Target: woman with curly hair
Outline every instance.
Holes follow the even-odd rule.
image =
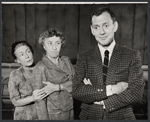
[[[44,49],[46,53],[43,57],[42,60],[37,63],[34,72],[34,79],[35,77],[34,84],[34,89],[39,89],[43,88],[45,90],[45,94],[47,95],[46,99],[36,101],[36,105],[38,116],[40,116],[40,119],[55,120],[70,120],[74,118],[73,111],[73,100],[71,92],[72,92],[72,81],[74,74],[74,69],[71,63],[69,58],[65,56],[61,56],[59,55],[61,48],[61,47],[65,45],[65,38],[61,32],[55,29],[50,29],[42,33],[39,38],[39,43]],[[47,86],[44,88],[42,87]]]

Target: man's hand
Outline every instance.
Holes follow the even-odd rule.
[[[84,82],[85,85],[92,85],[89,79],[84,78],[83,82]]]
[[[112,85],[112,93],[115,94],[119,94],[125,90],[127,89],[128,85],[128,83],[124,82],[120,82],[115,85]]]

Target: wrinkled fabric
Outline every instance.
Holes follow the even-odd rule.
[[[73,100],[71,92],[72,92],[72,79],[74,75],[74,69],[68,57],[63,56],[59,58],[59,67],[58,67],[49,59],[45,56],[44,56],[41,61],[38,62],[34,71],[36,72],[34,72],[35,80],[34,78],[35,83],[33,84],[34,89],[39,89],[44,87],[46,85],[41,82],[43,81],[50,82],[56,84],[61,84],[65,89],[63,90],[54,92],[51,94],[46,98],[46,102],[40,101],[36,104],[37,109],[41,111],[39,112],[38,110],[38,117],[42,117],[39,115],[43,112],[48,115],[50,121],[51,120],[69,120],[73,118]],[[40,118],[39,118],[40,120],[42,119]]]
[[[35,120],[37,119],[36,108],[35,103],[33,102],[29,104],[23,106],[17,107],[16,108],[15,104],[18,99],[22,99],[28,97],[28,96],[32,96],[33,89],[31,84],[32,80],[32,75],[31,77],[28,75],[27,74],[23,68],[24,67],[19,67],[21,68],[17,69],[10,73],[9,81],[8,86],[8,90],[10,95],[10,99],[15,107],[14,116],[14,120]],[[32,70],[30,73],[32,74]]]

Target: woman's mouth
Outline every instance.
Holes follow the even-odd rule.
[[[26,62],[31,62],[33,60],[29,60]]]

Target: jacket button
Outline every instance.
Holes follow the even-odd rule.
[[[96,91],[100,92],[101,91],[102,93],[103,89],[99,89]]]

